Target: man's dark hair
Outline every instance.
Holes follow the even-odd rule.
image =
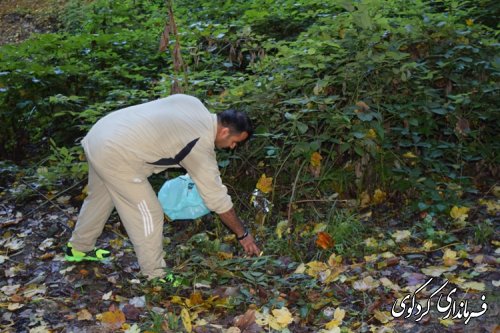
[[[244,132],[248,133],[247,141],[253,134],[253,126],[251,121],[247,114],[243,112],[234,110],[235,109],[230,109],[217,113],[217,119],[220,124],[225,127],[229,128],[232,134],[239,134]]]

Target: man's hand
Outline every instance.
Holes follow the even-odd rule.
[[[247,255],[254,255],[259,256],[261,252],[257,245],[256,244],[254,239],[252,235],[248,234],[245,238],[239,241],[244,250]]]

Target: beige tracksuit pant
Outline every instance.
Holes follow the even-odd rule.
[[[134,247],[142,273],[149,278],[160,277],[165,273],[163,269],[166,265],[164,260],[163,241],[163,223],[164,219],[163,212],[155,193],[148,181],[144,179],[137,179],[137,182],[130,182],[114,176],[114,171],[95,162],[90,153],[86,152],[89,164],[88,195],[81,209],[77,224],[70,241],[76,249],[83,252],[90,251],[94,248],[97,239],[101,234],[105,225],[114,207],[116,209]],[[108,162],[124,163],[118,156],[114,156],[105,150],[99,153],[100,157]]]

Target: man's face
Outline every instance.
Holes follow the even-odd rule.
[[[240,141],[241,142],[248,138],[248,134],[247,132],[243,132],[238,134],[231,134],[230,129],[225,127],[218,131],[215,141],[215,146],[219,149],[226,149],[224,148],[234,149],[237,145]]]

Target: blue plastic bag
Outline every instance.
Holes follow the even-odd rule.
[[[176,220],[195,219],[200,217],[209,213],[210,211],[205,205],[199,194],[195,184],[188,174],[165,181],[158,194],[158,198],[165,214],[172,220]]]

